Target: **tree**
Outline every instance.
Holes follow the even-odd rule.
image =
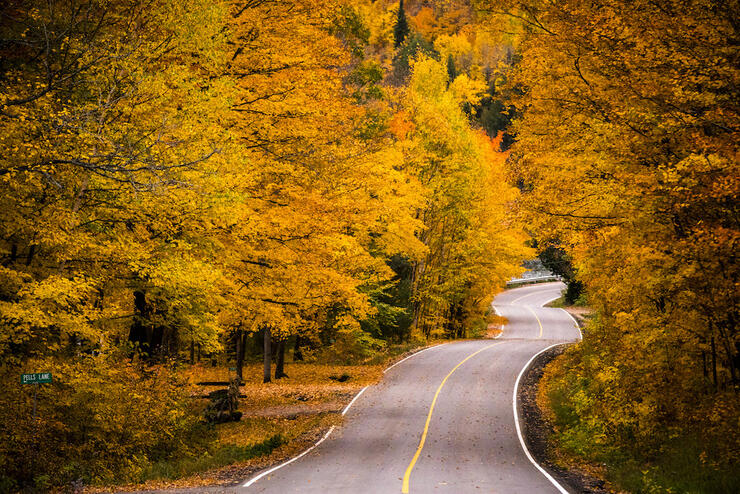
[[[204,173],[218,155],[218,133],[204,121],[205,112],[218,113],[219,107],[210,91],[201,88],[196,74],[188,68],[196,56],[205,66],[216,61],[219,35],[202,20],[220,16],[220,5],[194,1],[171,8],[168,2],[83,2],[11,2],[3,6],[2,43],[2,98],[0,113],[3,147],[9,150],[0,160],[3,214],[0,223],[1,273],[3,292],[0,313],[5,329],[0,340],[0,353],[23,357],[34,354],[53,354],[68,346],[87,349],[108,346],[128,329],[126,314],[131,314],[137,291],[181,292],[181,306],[165,315],[164,307],[147,312],[160,318],[175,317],[188,322],[183,329],[205,344],[214,344],[213,312],[201,310],[213,292],[193,279],[212,281],[207,260],[191,263],[198,242],[192,234],[200,227],[191,221],[202,200],[195,190],[206,182]],[[189,108],[187,115],[181,112],[182,104]]]
[[[527,255],[521,231],[506,220],[507,204],[516,198],[516,191],[505,182],[503,165],[506,155],[497,151],[498,141],[493,141],[481,132],[473,130],[461,108],[462,103],[453,84],[449,86],[445,64],[430,58],[422,57],[415,62],[405,104],[411,111],[411,131],[407,134],[408,162],[426,189],[426,203],[418,213],[425,226],[419,237],[427,248],[426,255],[415,264],[413,278],[414,326],[422,335],[443,334],[453,337],[461,337],[472,320],[484,314],[495,291],[520,270],[521,260]]]
[[[394,36],[394,47],[399,48],[402,44],[410,32],[409,27],[404,8],[403,0],[399,0],[399,5],[397,13],[397,17],[393,32]]]
[[[583,285],[577,278],[575,269],[570,258],[565,250],[555,243],[546,246],[541,250],[538,256],[544,267],[560,277],[566,283],[567,287],[564,296],[566,303],[570,304],[574,304],[582,294],[584,289]]]
[[[702,447],[716,439],[717,462],[736,461],[738,448],[732,417],[737,417],[738,353],[740,346],[736,298],[738,225],[737,218],[738,163],[737,159],[739,54],[736,45],[739,12],[737,2],[603,1],[596,10],[578,2],[485,2],[490,10],[507,10],[522,26],[521,60],[511,82],[520,94],[514,101],[523,114],[516,124],[513,171],[524,185],[521,202],[534,230],[545,238],[561,238],[598,314],[572,369],[593,382],[582,392],[592,404],[584,410],[599,426],[619,433],[611,439],[624,445],[642,445],[654,450],[657,437],[692,434],[702,438]]]
[[[224,171],[224,191],[232,200],[230,217],[219,219],[218,241],[228,248],[220,260],[232,286],[224,316],[229,325],[242,325],[254,331],[269,327],[270,347],[276,349],[279,363],[284,357],[286,338],[327,326],[353,335],[372,308],[362,287],[371,282],[384,281],[392,275],[383,258],[396,253],[415,256],[420,247],[413,234],[417,227],[413,217],[416,187],[399,168],[400,155],[380,134],[367,134],[364,128],[374,115],[358,104],[336,64],[353,62],[343,41],[331,35],[338,3],[294,1],[278,6],[265,4],[243,8],[240,2],[233,3],[228,35],[234,47],[225,76],[237,78],[230,97],[234,101],[226,124],[231,135],[229,155],[233,161]],[[357,63],[356,76],[346,81],[364,85],[379,82],[373,64]],[[270,372],[273,352],[265,352],[265,378]],[[330,315],[338,305],[344,315],[338,319]],[[284,10],[284,16],[274,16]]]

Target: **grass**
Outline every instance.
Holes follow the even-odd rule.
[[[545,307],[556,308],[565,308],[567,305],[564,296],[562,296],[558,298],[545,304]]]
[[[241,462],[272,453],[272,451],[288,442],[282,435],[276,434],[260,442],[244,445],[228,443],[218,445],[211,451],[207,451],[197,457],[187,458],[181,458],[169,461],[161,461],[152,465],[142,473],[141,480],[170,480],[185,477],[200,472],[225,466],[234,463]]]
[[[596,462],[604,466],[598,469],[613,488],[618,492],[645,493],[733,494],[740,491],[740,470],[729,465],[711,465],[702,461],[702,447],[700,438],[689,436],[666,440],[663,444],[660,453],[649,457],[645,456],[642,451],[626,446],[602,446],[597,453],[585,456],[564,454],[569,463]]]
[[[556,308],[588,308],[588,304],[586,299],[582,296],[577,299],[574,304],[568,304],[565,299],[564,294],[558,298],[552,301],[545,304],[545,307]]]

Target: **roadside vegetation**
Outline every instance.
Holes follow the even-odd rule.
[[[581,284],[594,314],[585,327],[583,342],[569,349],[545,371],[542,400],[552,413],[558,445],[567,457],[598,464],[615,489],[633,492],[738,492],[740,464],[740,335],[737,329],[738,229],[738,83],[740,79],[737,20],[740,10],[737,2],[681,1],[611,1],[594,4],[566,0],[558,2],[499,2],[491,15],[520,20],[518,48],[521,58],[510,79],[520,89],[513,101],[523,112],[514,125],[516,138],[510,166],[522,185],[521,205],[541,251],[554,265],[564,261],[571,278]]]

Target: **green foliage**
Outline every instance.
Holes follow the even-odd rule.
[[[156,462],[144,469],[137,480],[141,481],[152,480],[171,480],[186,477],[201,472],[248,460],[254,458],[268,455],[274,450],[287,442],[283,435],[277,434],[259,443],[247,446],[243,446],[231,444],[222,444],[193,456],[176,458]]]
[[[409,259],[395,254],[389,261],[389,265],[396,275],[392,281],[381,286],[370,289],[369,296],[375,311],[372,317],[367,318],[361,322],[363,330],[368,332],[374,337],[397,342],[408,340],[413,319],[412,296],[412,284],[413,264]]]
[[[423,56],[439,59],[439,54],[431,43],[418,33],[411,33],[398,48],[392,61],[393,69],[393,77],[397,84],[401,84],[407,80],[411,73],[411,61],[417,58]]]
[[[338,11],[331,27],[330,32],[345,42],[353,56],[360,58],[364,58],[364,48],[369,43],[370,31],[357,9],[347,5],[343,5]]]
[[[560,276],[567,286],[566,291],[564,295],[566,304],[573,305],[584,294],[584,287],[582,282],[578,280],[576,270],[567,252],[555,243],[551,243],[539,252],[539,257],[544,267],[553,273]]]
[[[396,48],[400,47],[405,40],[409,32],[409,26],[404,7],[403,0],[399,0],[399,4],[397,12],[397,16],[396,21],[393,32],[394,36],[394,47]]]
[[[348,84],[357,87],[353,94],[358,103],[365,103],[372,100],[379,100],[383,98],[384,94],[382,89],[379,84],[382,80],[384,76],[384,71],[378,62],[371,60],[364,60],[356,66],[346,79]]]
[[[447,67],[448,82],[454,81],[458,74],[455,64],[454,56],[450,53],[448,55],[446,63]]]

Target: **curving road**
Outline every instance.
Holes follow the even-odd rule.
[[[389,369],[380,383],[367,389],[353,404],[342,426],[332,431],[326,440],[297,460],[256,480],[246,482],[243,491],[259,493],[527,493],[563,493],[528,459],[517,434],[513,409],[514,387],[520,372],[534,355],[553,344],[578,340],[580,334],[570,316],[562,310],[541,307],[548,301],[558,297],[564,285],[560,283],[546,283],[509,290],[497,296],[492,305],[509,321],[499,339],[455,342],[434,347],[414,355]]]

